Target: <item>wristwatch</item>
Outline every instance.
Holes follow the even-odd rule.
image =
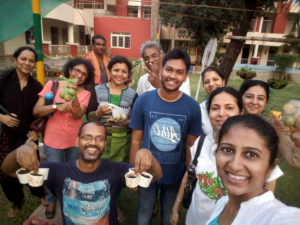
[[[52,107],[52,109],[57,109],[57,105],[55,104],[53,104]]]

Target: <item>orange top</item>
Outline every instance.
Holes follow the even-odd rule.
[[[95,84],[101,84],[101,69],[97,58],[93,50],[92,50],[90,51],[82,57],[84,59],[90,61],[93,66],[95,70],[95,76],[94,74]],[[108,56],[105,53],[103,56],[103,63],[105,67],[105,69],[107,76],[109,82],[110,79],[110,73],[108,69],[108,65],[110,60]]]
[[[59,111],[56,111],[53,116],[48,119],[43,140],[44,144],[52,148],[59,149],[64,149],[76,146],[76,140],[78,133],[80,127],[82,123],[82,118],[74,119],[71,112],[63,113]],[[90,91],[83,90],[77,97],[80,105],[88,106],[89,101],[90,97]],[[51,92],[52,82],[53,81],[49,81],[38,95],[44,97],[47,93]],[[61,90],[59,85],[54,101],[55,102],[63,102],[71,106],[71,102],[67,102],[63,99],[60,98],[59,94]]]

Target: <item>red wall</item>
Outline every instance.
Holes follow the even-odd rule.
[[[278,2],[277,7],[277,12],[274,23],[273,29],[273,33],[279,33],[283,34],[285,32],[285,28],[287,23],[287,16],[292,2],[291,0],[287,3],[283,4],[280,2]]]
[[[116,16],[127,16],[127,12],[128,0],[116,0]]]
[[[104,36],[107,42],[106,47],[110,47],[111,49],[111,56],[121,55],[132,58],[141,58],[139,51],[141,46],[144,41],[150,40],[150,27],[151,23],[150,19],[134,18],[129,18],[107,17],[98,17],[94,16],[94,34],[100,34]],[[111,37],[111,32],[125,32],[131,34],[131,44],[130,49],[114,48],[111,48]]]

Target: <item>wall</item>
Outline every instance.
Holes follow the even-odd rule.
[[[123,55],[127,57],[134,58],[141,58],[139,51],[140,47],[142,43],[150,39],[150,19],[133,18],[129,18],[107,17],[96,17],[94,22],[95,26],[94,31],[95,34],[100,34],[104,36],[107,42],[106,46],[111,48],[111,56],[119,55]],[[112,48],[111,47],[111,32],[125,32],[131,34],[131,45],[130,49]]]
[[[274,23],[273,32],[274,33],[282,33],[282,35],[285,31],[285,27],[287,23],[287,15],[289,11],[292,1],[293,0],[290,0],[288,3],[284,4],[283,5],[280,1],[277,5],[277,12]]]
[[[65,23],[65,22],[52,19],[43,19],[43,40],[46,41],[51,41],[51,26],[53,27],[57,27],[58,29],[58,42],[61,46],[63,44],[62,33],[62,29],[64,28],[68,29],[68,23]]]
[[[125,16],[126,18],[127,14],[127,10],[128,0],[116,0],[116,16]]]
[[[22,33],[22,34],[16,37],[5,42],[4,43],[4,54],[7,55],[13,55],[16,49],[22,46],[28,45],[29,46],[33,46],[31,45],[26,44],[25,33]]]

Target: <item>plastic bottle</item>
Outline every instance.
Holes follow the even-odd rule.
[[[54,97],[52,92],[50,92],[46,94],[45,97],[45,105],[52,105],[53,103],[53,97]],[[49,114],[45,116],[49,117],[52,117],[53,115],[53,113],[49,113]]]

